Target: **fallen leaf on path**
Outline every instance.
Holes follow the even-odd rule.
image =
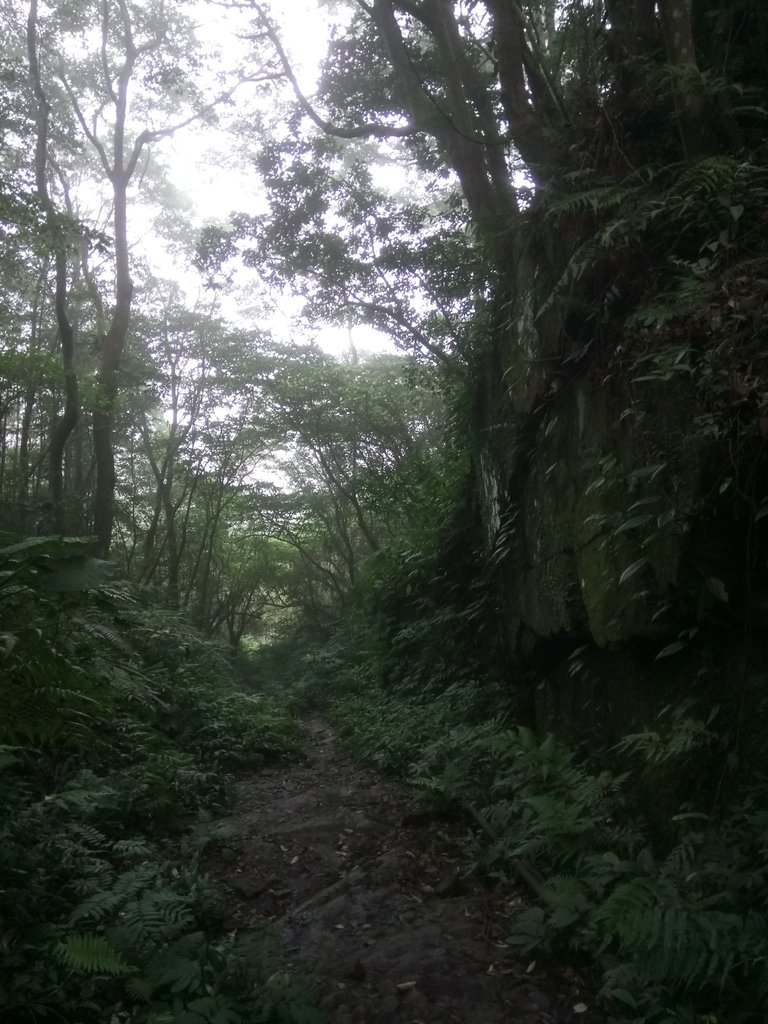
[[[578,1014],[582,1014],[588,1011],[588,1005],[582,1002],[578,1002],[580,1003],[575,1004],[573,1008],[573,1012]]]
[[[397,984],[397,989],[403,991],[410,990],[416,987],[418,981],[405,981]]]

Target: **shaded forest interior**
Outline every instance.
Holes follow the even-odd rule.
[[[204,866],[232,849],[224,821],[238,777],[302,757],[302,717],[320,714],[352,756],[412,787],[426,816],[472,835],[461,871],[498,899],[524,891],[496,939],[523,962],[572,965],[594,993],[572,1018],[647,1024],[764,1024],[768,999],[768,786],[764,764],[768,724],[768,10],[763,0],[310,0],[300,8],[272,0],[0,0],[0,700],[0,1019],[6,1024],[69,1021],[79,1024],[313,1024],[324,1019],[310,982],[276,966],[267,928],[223,930],[227,915]]]

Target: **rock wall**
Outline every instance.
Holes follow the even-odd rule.
[[[648,718],[670,695],[658,694],[653,658],[690,626],[690,597],[709,587],[712,602],[726,568],[717,561],[704,566],[692,546],[691,526],[703,508],[702,482],[714,449],[694,426],[700,400],[690,380],[682,384],[636,380],[642,373],[609,323],[591,327],[589,319],[577,330],[550,311],[535,317],[535,283],[536,269],[522,260],[518,267],[517,297],[509,302],[484,366],[477,398],[476,491],[488,556],[495,569],[505,655],[510,666],[535,666],[536,705],[543,723],[567,732],[565,723],[582,723],[586,732],[617,733]],[[591,683],[575,683],[566,659],[580,645],[593,650]],[[635,712],[627,717],[626,701],[617,700],[609,680],[622,664],[620,674],[632,676]]]

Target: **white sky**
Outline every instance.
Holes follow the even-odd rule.
[[[240,115],[250,104],[262,102],[252,88],[245,86],[235,94],[234,105],[223,112],[221,127],[191,126],[162,142],[157,154],[167,171],[171,184],[191,202],[187,222],[196,230],[208,223],[225,223],[233,211],[256,215],[267,210],[257,173],[248,160],[248,154],[227,128],[227,114]],[[292,60],[303,89],[311,95],[325,50],[326,21],[314,0],[285,0],[273,3],[273,14],[281,23],[283,43]],[[239,37],[246,31],[246,14],[223,10],[220,6],[198,1],[193,11],[207,45],[218,47],[230,69],[244,63],[249,44]],[[147,213],[143,214],[139,202],[133,214],[134,236],[155,274],[180,280],[185,288],[195,291],[199,286],[199,275],[187,272],[156,236]],[[349,351],[350,331],[330,325],[320,330],[301,331],[300,300],[270,295],[278,309],[271,326],[277,335],[296,337],[296,332],[307,333],[327,351],[339,357]],[[249,323],[248,306],[256,306],[262,289],[256,273],[243,268],[236,273],[237,290],[220,296],[222,314],[233,322]],[[352,328],[352,339],[357,351],[396,351],[390,339],[381,333],[359,325]]]

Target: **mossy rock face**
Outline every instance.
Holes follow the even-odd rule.
[[[647,386],[642,407],[620,379],[607,383],[599,371],[573,380],[562,392],[532,408],[527,420],[509,412],[505,430],[496,432],[481,453],[484,530],[491,545],[506,514],[515,519],[508,554],[502,564],[502,606],[513,634],[523,626],[539,637],[569,634],[588,637],[600,647],[621,645],[643,636],[662,636],[666,625],[657,614],[678,582],[685,547],[684,522],[678,510],[696,507],[703,449],[690,434],[692,395],[672,396],[664,386]]]

